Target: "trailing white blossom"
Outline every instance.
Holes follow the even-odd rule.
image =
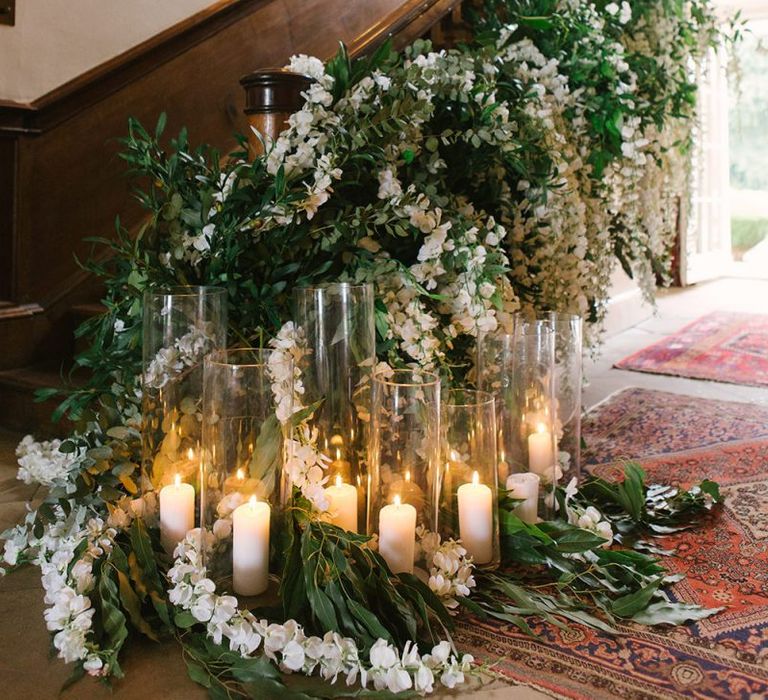
[[[213,348],[212,330],[209,324],[203,324],[199,326],[190,325],[187,333],[177,338],[172,346],[161,348],[150,362],[144,372],[143,381],[144,386],[153,389],[160,389],[186,369],[200,363],[205,355]]]
[[[235,596],[217,594],[215,584],[207,575],[207,570],[203,563],[203,549],[215,547],[214,533],[197,529],[189,532],[176,548],[174,565],[167,574],[170,582],[169,599],[173,605],[190,613],[195,621],[205,624],[209,638],[243,656],[263,654],[287,673],[317,674],[331,684],[343,679],[347,686],[359,684],[364,688],[397,692],[412,690],[422,695],[433,692],[438,683],[451,689],[465,682],[465,675],[472,671],[472,655],[457,656],[448,642],[440,642],[427,654],[421,655],[416,645],[408,643],[402,651],[383,639],[377,640],[370,649],[367,662],[362,658],[355,641],[329,631],[323,637],[307,636],[300,625],[291,619],[279,625],[257,618],[247,610],[239,610]]]

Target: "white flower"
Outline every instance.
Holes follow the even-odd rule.
[[[395,199],[401,197],[403,193],[401,184],[397,178],[392,168],[387,168],[378,173],[379,189],[377,195],[378,199]]]
[[[83,664],[83,668],[91,675],[101,675],[100,673],[104,665],[102,659],[97,656],[92,654],[87,657]]]
[[[386,684],[389,691],[393,693],[398,693],[410,689],[413,685],[412,679],[408,671],[399,666],[395,666],[387,670],[386,677]]]
[[[625,0],[621,3],[621,11],[619,17],[619,21],[621,24],[625,24],[631,20],[632,16],[632,12],[631,5]]]
[[[298,671],[304,666],[305,660],[305,653],[303,647],[297,642],[292,640],[288,642],[282,650],[282,665],[290,671]]]
[[[9,539],[5,541],[3,558],[5,562],[11,566],[15,566],[17,562],[19,553],[22,551],[13,540]]]
[[[206,593],[196,598],[190,608],[190,612],[196,620],[203,622],[208,622],[212,617],[216,604],[216,598],[210,593]]]
[[[383,639],[380,639],[375,642],[370,651],[369,656],[372,668],[379,668],[388,669],[393,666],[398,662],[398,656],[395,650]]]
[[[213,531],[214,536],[219,540],[224,540],[228,539],[232,532],[232,521],[227,518],[219,518],[214,522]]]
[[[86,656],[85,637],[85,631],[77,629],[66,629],[59,632],[54,636],[53,641],[54,647],[58,650],[61,657],[66,663],[72,663],[81,659]]]
[[[31,435],[26,435],[16,448],[19,467],[17,478],[27,484],[38,483],[44,486],[63,486],[73,472],[77,470],[82,459],[82,449],[66,454],[59,451],[62,442],[58,440],[36,442]]]

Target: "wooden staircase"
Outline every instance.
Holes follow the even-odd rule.
[[[457,22],[462,0],[221,0],[207,9],[28,105],[0,101],[0,426],[43,434],[64,434],[66,426],[51,425],[49,418],[58,401],[33,402],[34,391],[78,379],[69,375],[76,347],[73,330],[86,318],[102,311],[98,283],[76,265],[75,258],[86,259],[92,252],[84,237],[110,235],[117,213],[127,230],[137,229],[143,215],[131,196],[115,139],[126,133],[128,115],[151,127],[161,112],[168,113],[168,134],[187,126],[192,141],[213,143],[224,152],[234,146],[233,132],[248,133],[239,78],[258,68],[284,65],[293,53],[331,57],[342,40],[353,57],[369,53],[390,37],[397,48],[430,33],[440,42]]]

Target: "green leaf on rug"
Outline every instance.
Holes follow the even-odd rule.
[[[663,601],[659,601],[651,604],[634,614],[631,619],[635,622],[646,625],[658,625],[662,624],[679,625],[688,622],[702,620],[723,610],[722,607],[709,609],[696,605]]]
[[[663,582],[663,577],[660,577],[637,591],[614,600],[611,606],[612,613],[619,617],[626,618],[632,617],[639,612],[647,607],[650,601],[656,593]]]

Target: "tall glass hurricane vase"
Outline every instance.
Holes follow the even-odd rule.
[[[442,447],[438,518],[438,530],[443,539],[460,539],[477,566],[484,568],[495,568],[500,562],[498,508],[497,465],[497,433],[494,396],[486,392],[455,389],[444,394],[442,405]]]
[[[285,433],[277,415],[273,384],[294,377],[291,356],[280,351],[246,348],[211,353],[205,360],[203,402],[203,470],[202,524],[214,532],[215,545],[206,564],[215,580],[227,581],[232,577],[230,590],[242,595],[256,595],[266,590],[268,582],[270,550],[280,529],[284,487],[283,476]]]
[[[560,465],[564,473],[563,480],[567,482],[572,477],[580,478],[581,455],[582,379],[583,347],[582,332],[583,322],[581,316],[551,311],[549,321],[554,331],[555,355],[554,389],[556,413],[556,427]]]
[[[373,399],[371,417],[370,466],[370,480],[367,521],[369,534],[378,534],[380,552],[394,573],[413,572],[417,527],[435,533],[437,526],[438,481],[440,474],[440,382],[437,374],[416,370],[382,370],[373,374]]]
[[[371,284],[331,283],[296,289],[294,293],[296,324],[306,338],[307,351],[300,368],[304,390],[303,405],[315,408],[309,422],[312,429],[318,432],[317,446],[330,460],[328,471],[331,485],[328,492],[331,502],[330,517],[335,524],[350,530],[365,531],[365,508],[367,489],[367,469],[366,465],[371,401],[371,375],[375,361],[374,290]],[[355,488],[356,506],[353,513],[346,497]],[[337,495],[345,503],[337,502]]]
[[[166,549],[171,550],[195,524],[195,514],[199,505],[200,447],[201,436],[203,360],[207,352],[225,347],[227,324],[226,290],[219,288],[203,287],[181,287],[145,293],[143,313],[142,442],[142,491],[146,493],[154,491],[159,493],[161,535]]]
[[[513,334],[495,334],[482,337],[479,344],[478,371],[479,386],[495,395],[498,425],[498,468],[500,480],[512,497],[529,503],[537,502],[536,513],[525,518],[534,522],[537,516],[548,517],[553,514],[554,490],[562,475],[557,458],[556,427],[554,407],[554,332],[548,321],[518,322]],[[526,511],[523,507],[518,514],[522,516]]]

